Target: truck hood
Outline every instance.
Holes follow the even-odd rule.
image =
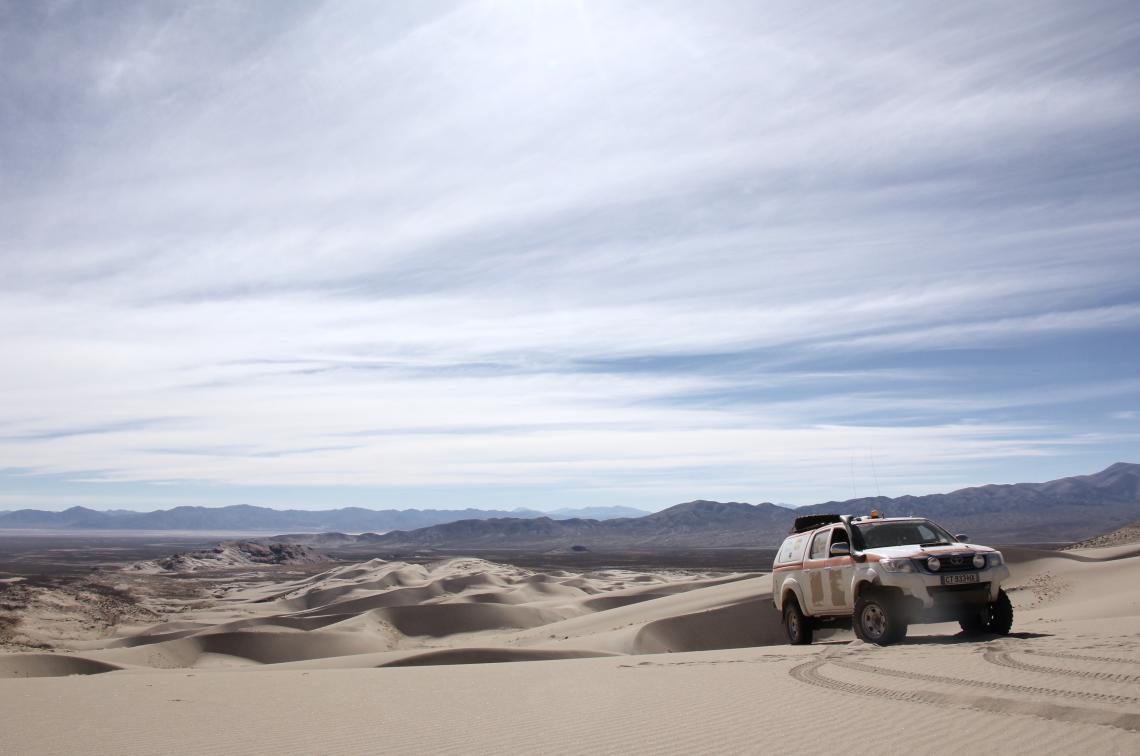
[[[910,545],[874,548],[865,550],[863,554],[872,554],[884,559],[924,557],[955,553],[970,553],[975,552],[988,553],[996,551],[989,547],[966,543],[956,543],[946,546],[920,547],[916,545]]]

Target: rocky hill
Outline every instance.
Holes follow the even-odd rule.
[[[320,564],[329,561],[327,556],[305,545],[276,543],[264,544],[246,541],[231,541],[221,543],[211,549],[198,550],[176,554],[171,556],[132,564],[127,569],[138,572],[176,572],[180,573],[242,568],[270,565],[295,565]]]
[[[1140,542],[1140,519],[1114,531],[1078,542],[1071,545],[1067,549],[1097,548],[1128,545]]]

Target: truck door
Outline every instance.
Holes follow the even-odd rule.
[[[846,528],[839,526],[832,530],[828,550],[829,557],[827,571],[827,593],[830,608],[839,613],[845,613],[853,610],[853,598],[851,593],[855,570],[855,564],[851,555],[830,557],[830,546],[838,543],[847,544],[850,549],[849,537]]]
[[[821,529],[815,533],[803,564],[805,599],[808,604],[805,608],[805,613],[812,615],[827,614],[830,608],[830,600],[827,594],[827,586],[828,548],[830,537],[830,529]]]

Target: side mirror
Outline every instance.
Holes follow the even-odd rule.
[[[955,537],[959,542],[967,542],[968,540],[968,535],[964,534],[956,534]]]
[[[848,556],[851,552],[850,545],[847,543],[836,543],[831,545],[829,552],[830,556],[834,557],[841,556]]]

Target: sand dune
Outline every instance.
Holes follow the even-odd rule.
[[[233,584],[207,605],[182,611],[173,621],[131,627],[112,637],[77,639],[69,652],[0,655],[0,714],[22,722],[6,743],[20,753],[32,744],[41,752],[88,750],[89,741],[69,735],[60,718],[69,706],[118,724],[96,750],[138,754],[166,748],[214,752],[213,729],[226,731],[225,751],[374,751],[378,731],[390,750],[588,753],[604,750],[665,753],[765,751],[759,745],[802,736],[803,711],[826,710],[837,722],[884,721],[891,727],[865,742],[841,727],[824,740],[849,753],[913,753],[915,744],[978,742],[1007,753],[1140,752],[1140,547],[1128,546],[1059,552],[1010,549],[1010,593],[1018,612],[1012,636],[976,639],[960,635],[957,625],[915,626],[906,644],[882,649],[861,644],[848,632],[834,631],[809,647],[787,647],[770,600],[769,575],[602,570],[584,573],[537,572],[475,559],[454,559],[423,565],[373,560],[291,580]],[[103,700],[130,701],[129,710],[164,723],[144,736]],[[80,689],[63,677],[73,675],[100,687]],[[444,717],[438,727],[416,724]]]
[[[79,657],[45,653],[38,654],[16,654],[0,656],[0,678],[19,677],[50,677],[97,674],[116,670],[120,667],[100,661]]]
[[[757,625],[750,616],[765,611],[764,585],[748,575],[662,574],[607,570],[585,573],[537,572],[477,559],[452,559],[426,565],[376,560],[335,568],[287,583],[273,582],[236,586],[203,611],[183,613],[180,620],[131,629],[128,633],[100,640],[77,640],[71,647],[83,655],[70,658],[127,669],[267,665],[383,653],[387,664],[452,664],[461,659],[546,659],[740,646],[779,641],[778,626]],[[746,619],[746,630],[701,631],[705,624]],[[455,654],[439,650],[456,646]],[[498,646],[502,653],[486,650]]]
[[[764,595],[749,601],[743,601],[714,609],[656,620],[643,625],[636,633],[633,643],[634,653],[668,653],[673,652],[774,645],[784,643],[782,624],[769,596]]]
[[[470,659],[493,660],[551,659],[606,654],[658,654],[784,644],[781,622],[770,601],[769,575],[656,573],[604,570],[585,573],[537,572],[477,559],[451,559],[425,565],[378,560],[338,567],[291,582],[247,585],[227,593],[224,599],[178,620],[137,629],[119,637],[75,643],[79,655],[60,658],[92,670],[282,664],[359,656],[361,666],[470,663]],[[1009,551],[1017,579],[1008,587],[1019,608],[1019,623],[1099,620],[1140,615],[1140,595],[1121,601],[1121,590],[1140,569],[1140,550],[1134,546],[1066,552]],[[20,675],[55,674],[59,667],[30,662],[21,667]],[[957,633],[956,625],[932,626],[938,633]]]

